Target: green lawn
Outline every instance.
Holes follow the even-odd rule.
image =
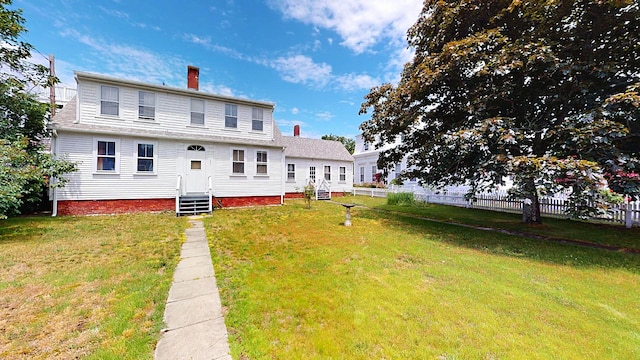
[[[303,201],[289,201],[285,206],[218,211],[205,221],[226,316],[234,359],[343,359],[503,359],[524,358],[529,359],[640,358],[640,255],[530,239],[427,221],[387,212],[363,208],[353,208],[353,227],[343,227],[344,209],[336,203],[314,202],[311,210],[306,210]],[[583,235],[570,230],[585,226],[588,237],[608,236],[606,242],[626,244],[638,235],[623,229],[554,220],[529,231],[579,238]],[[419,209],[403,207],[390,208],[382,202],[373,203],[367,198],[354,197],[343,200],[396,211],[417,212],[424,216],[491,225],[498,223],[515,226],[510,217],[469,212],[450,216],[455,209]]]
[[[174,269],[177,264],[186,221],[171,214],[141,214],[135,215],[48,218],[44,217],[27,217],[0,221],[0,359],[71,359],[75,358],[104,359],[151,359],[163,324],[162,319],[165,304]]]

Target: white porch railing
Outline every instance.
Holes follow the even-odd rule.
[[[212,176],[209,176],[208,179],[208,192],[207,190],[208,197],[209,209],[209,214],[211,214],[213,210],[212,198],[213,196],[213,187]]]
[[[176,187],[175,207],[176,214],[180,214],[180,197],[182,194],[182,176],[178,174],[177,178]]]

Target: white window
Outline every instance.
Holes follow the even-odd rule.
[[[257,131],[263,131],[263,109],[253,108],[252,111],[252,130]]]
[[[371,181],[374,182],[376,181],[376,176],[377,168],[376,166],[372,166],[371,169],[372,176]]]
[[[287,164],[287,180],[291,181],[295,181],[295,164]]]
[[[364,145],[364,150],[367,151],[369,150],[369,146],[368,142],[365,142]]]
[[[194,125],[204,125],[204,117],[205,119],[204,112],[204,106],[205,108],[204,100],[195,99],[191,99],[191,124]]]
[[[94,155],[95,163],[94,170],[98,173],[119,173],[119,141],[114,139],[94,139]]]
[[[401,163],[397,163],[399,164],[396,164],[395,169],[395,178],[398,178],[400,175],[402,171],[402,167]]]
[[[244,150],[237,149],[233,149],[235,150],[232,150],[232,170],[233,174],[244,174],[244,167],[245,163]]]
[[[268,173],[268,155],[267,151],[257,151],[256,154],[256,174],[263,175],[269,174]]]
[[[149,142],[137,142],[135,155],[136,161],[136,172],[141,173],[146,173],[151,174],[155,173],[156,169],[156,159],[157,147],[155,143]]]
[[[138,118],[145,120],[155,120],[155,93],[140,91],[139,94],[139,114]]]
[[[364,167],[360,167],[360,183],[364,183],[365,179],[365,169]]]
[[[237,105],[227,104],[225,104],[225,127],[228,128],[237,128]]]
[[[316,178],[316,171],[315,166],[311,166],[309,169],[309,177],[310,181],[311,181],[315,182]]]
[[[346,180],[346,167],[339,167],[339,179],[341,182],[345,182]]]
[[[332,180],[331,179],[331,166],[324,166],[324,179],[328,181]]]
[[[101,102],[100,111],[101,115],[119,116],[119,88],[111,86],[101,85]]]

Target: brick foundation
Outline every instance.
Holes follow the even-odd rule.
[[[75,215],[119,214],[127,213],[146,212],[175,211],[175,198],[167,199],[129,199],[107,200],[64,200],[58,201],[58,216]],[[280,205],[280,196],[256,196],[252,197],[216,198],[221,201],[223,207],[240,207],[253,206]]]
[[[134,199],[104,200],[68,200],[58,201],[58,215],[62,216],[69,215],[117,214],[127,213],[144,212],[175,211],[175,197],[168,199]]]
[[[281,196],[253,196],[251,197],[245,197],[223,198],[216,198],[221,201],[223,207],[239,207],[254,206],[277,205],[281,205]]]

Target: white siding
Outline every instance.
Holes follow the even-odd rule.
[[[219,197],[252,196],[280,196],[282,191],[282,148],[268,148],[245,146],[245,176],[232,176],[231,171],[231,149],[239,147],[220,144],[179,142],[164,140],[124,137],[112,138],[119,141],[119,173],[110,174],[98,173],[94,170],[95,162],[93,153],[94,142],[99,136],[61,132],[58,138],[58,154],[78,163],[79,171],[69,176],[71,180],[66,187],[60,190],[58,196],[58,200],[95,200],[118,199],[171,198],[176,194],[175,188],[178,175],[186,176],[186,147],[190,145],[202,145],[206,149],[206,168],[207,176],[212,176],[214,195]],[[135,141],[147,141],[157,143],[157,150],[156,174],[150,175],[135,174]],[[268,176],[256,175],[255,150],[268,150]]]
[[[221,197],[250,196],[278,196],[282,194],[282,158],[283,154],[281,148],[267,148],[261,147],[228,145],[220,144],[215,146],[214,154],[213,156],[215,165],[214,184],[214,195]],[[232,174],[232,149],[240,149],[245,151],[245,175],[236,175]],[[256,150],[268,151],[268,175],[258,175],[256,172]]]
[[[272,129],[273,116],[272,109],[262,107],[264,124],[263,131],[261,132],[251,130],[252,118],[251,106],[244,104],[238,104],[238,129],[224,129],[224,106],[226,102],[209,99],[205,97],[197,97],[205,101],[205,126],[190,125],[191,99],[196,97],[171,93],[164,93],[156,91],[123,86],[119,86],[119,116],[105,116],[100,114],[100,94],[101,84],[96,82],[83,81],[78,84],[79,94],[79,105],[80,123],[108,127],[125,127],[130,129],[151,130],[165,130],[185,134],[201,135],[206,134],[235,138],[261,140],[271,140],[273,136]],[[138,120],[138,96],[140,90],[156,93],[155,121],[143,120]]]
[[[119,138],[119,164],[120,172],[116,174],[101,174],[94,170],[95,162],[93,152],[95,138],[103,138],[90,135],[67,133],[60,133],[58,140],[58,154],[78,163],[78,171],[68,176],[71,180],[67,186],[59,191],[58,200],[94,200],[117,199],[168,198],[175,196],[176,164],[176,147],[174,142],[151,139],[137,138]],[[157,143],[157,153],[156,174],[142,175],[134,174],[135,170],[134,146],[137,141],[148,141]]]
[[[316,160],[301,158],[294,158],[288,157],[285,162],[284,180],[285,180],[285,193],[302,192],[304,187],[309,179],[309,167],[315,166],[316,170],[316,180],[324,179],[324,166],[327,165],[331,166],[331,179],[330,183],[332,192],[351,192],[353,187],[353,162],[338,161]],[[286,169],[287,164],[295,164],[295,181],[288,181]],[[339,181],[339,167],[346,167],[346,177],[345,181]]]

